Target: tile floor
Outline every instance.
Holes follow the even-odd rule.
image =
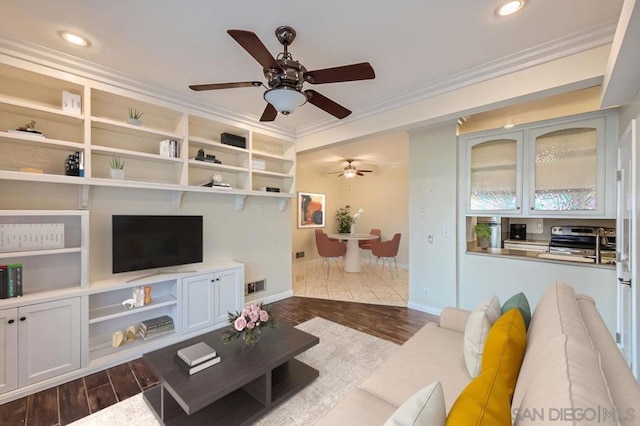
[[[292,270],[292,279],[293,291],[295,296],[386,305],[407,307],[408,297],[408,270],[402,268],[394,269],[392,277],[387,264],[382,272],[382,262],[370,264],[364,257],[361,262],[361,273],[347,273],[343,271],[343,261],[332,262],[329,279],[326,278],[327,265],[314,261],[294,262]]]

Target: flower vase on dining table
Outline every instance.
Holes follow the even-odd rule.
[[[350,234],[353,235],[355,234],[355,225],[353,222],[350,226]]]

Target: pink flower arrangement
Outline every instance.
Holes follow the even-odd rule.
[[[275,327],[276,323],[270,314],[270,305],[262,305],[262,303],[258,303],[247,306],[238,312],[228,314],[229,318],[229,322],[234,325],[223,335],[223,341],[228,343],[233,338],[238,338],[242,337],[246,344],[253,345],[259,341],[261,333],[261,327],[267,326],[271,328]]]

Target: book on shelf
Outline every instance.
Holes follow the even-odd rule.
[[[217,354],[216,351],[207,344],[203,342],[200,342],[178,350],[177,354],[189,367],[193,367],[212,358],[216,357]]]
[[[159,327],[158,327],[151,329],[145,330],[141,328],[140,331],[143,335],[147,335],[148,336],[152,335],[166,331],[170,331],[174,330],[174,324],[166,324],[166,325]]]
[[[172,328],[163,331],[151,334],[146,334],[140,331],[139,330],[138,334],[142,339],[146,341],[152,339],[170,334],[174,333],[174,329]]]
[[[5,299],[15,297],[22,297],[22,264],[9,264],[7,265],[0,265],[0,299]]]
[[[194,366],[189,366],[176,354],[174,357],[175,362],[183,371],[189,375],[192,375],[196,373],[206,369],[219,363],[221,360],[220,356],[217,356]]]
[[[153,318],[146,320],[141,321],[140,326],[141,330],[148,330],[165,326],[169,324],[173,325],[173,319],[167,315],[162,316]]]

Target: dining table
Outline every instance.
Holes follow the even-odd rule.
[[[361,261],[358,241],[374,239],[379,237],[376,235],[365,233],[336,233],[332,234],[328,234],[328,238],[346,241],[346,252],[344,262],[344,271],[350,273],[357,273],[361,272]]]

